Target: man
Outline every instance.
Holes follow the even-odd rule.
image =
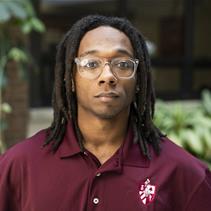
[[[211,206],[211,175],[206,166],[167,139],[154,125],[152,121],[155,101],[150,70],[150,64],[145,42],[141,34],[126,20],[114,17],[94,16],[88,16],[76,22],[58,46],[55,71],[55,82],[53,102],[54,114],[54,119],[50,128],[43,130],[7,151],[0,159],[0,211],[49,211],[89,211],[93,210],[108,211],[136,211],[140,210],[173,211],[209,211]]]

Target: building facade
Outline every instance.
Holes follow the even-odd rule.
[[[52,89],[54,78],[54,71],[56,46],[64,34],[77,19],[89,14],[97,14],[112,15],[126,17],[141,31],[150,45],[151,58],[157,97],[164,99],[198,99],[202,90],[206,88],[211,90],[211,29],[210,25],[211,15],[211,1],[207,0],[108,0],[41,0],[39,1],[34,1],[34,5],[41,19],[46,25],[46,33],[41,35],[36,33],[32,34],[30,41],[30,50],[34,59],[34,65],[30,74],[30,103],[32,107],[37,107],[50,106]]]

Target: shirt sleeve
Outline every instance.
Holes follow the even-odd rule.
[[[205,178],[199,186],[195,192],[192,196],[190,201],[188,203],[188,207],[187,205],[186,211],[210,211],[211,209],[211,172],[208,170],[206,170],[206,176]]]
[[[18,210],[16,198],[16,190],[14,186],[13,185],[13,181],[12,183],[11,178],[13,171],[11,163],[9,162],[6,155],[1,155],[0,158],[0,211],[16,211]]]

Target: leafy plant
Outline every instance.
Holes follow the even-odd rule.
[[[165,103],[159,100],[156,106],[155,124],[172,140],[177,144],[183,147],[191,153],[199,158],[211,163],[211,93],[207,90],[202,91],[202,98],[200,102],[188,102],[184,103],[180,102],[172,103]]]
[[[24,37],[33,30],[40,32],[44,32],[45,28],[42,22],[37,18],[34,10],[30,0],[15,0],[11,1],[5,0],[1,0],[0,3],[0,47],[1,45],[0,52],[0,107],[1,105],[0,114],[0,151],[1,153],[2,139],[2,132],[6,127],[5,119],[5,115],[13,110],[7,103],[2,101],[2,91],[5,86],[6,88],[7,81],[6,74],[6,67],[7,63],[11,60],[16,61],[19,67],[20,73],[24,73],[24,64],[30,61],[30,57],[25,47],[27,45],[25,44]]]

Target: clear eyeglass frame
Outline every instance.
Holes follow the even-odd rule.
[[[129,79],[133,78],[136,72],[139,62],[139,60],[138,59],[128,58],[116,58],[112,59],[109,61],[104,61],[107,59],[104,59],[96,57],[89,57],[91,58],[85,57],[76,57],[74,60],[78,68],[77,69],[80,75],[83,77],[90,79],[95,79],[99,77],[102,73],[105,66],[105,65],[109,65],[112,73],[114,76],[120,79]],[[124,77],[120,76],[113,70],[113,66],[116,61],[131,61],[133,64],[133,71],[131,75]],[[100,61],[100,65],[97,70],[96,73],[92,74],[91,71],[88,73],[90,71],[86,71],[85,65],[84,67],[83,65],[84,61],[89,59],[92,60]],[[93,68],[87,68],[87,69],[91,70]]]

